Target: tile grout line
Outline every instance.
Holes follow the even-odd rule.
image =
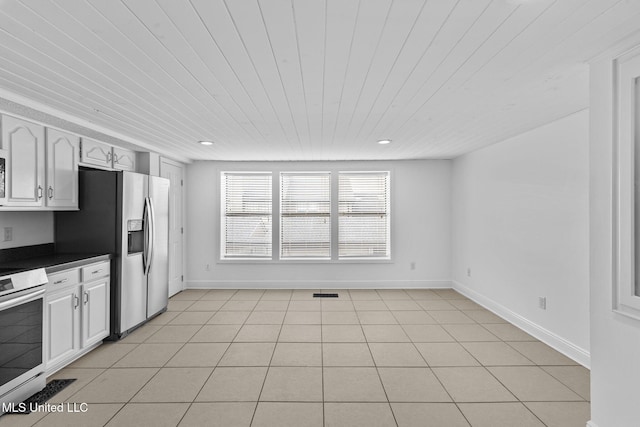
[[[369,342],[365,333],[362,323],[360,322],[360,327],[364,336],[366,345],[374,365],[379,382],[385,395],[386,401],[394,421],[397,427],[398,427],[398,422],[390,401],[389,400],[388,392],[387,391],[382,380],[377,363],[374,357],[370,347]],[[378,290],[373,291],[380,297],[377,291]],[[360,320],[359,315],[357,320],[361,321]],[[355,303],[354,306],[355,309]]]
[[[428,362],[424,356],[417,347],[415,342],[409,337],[411,342],[415,349],[424,361],[427,367],[433,376],[440,385],[447,395],[452,403],[453,403],[459,412],[469,425],[472,426],[470,421],[461,409],[458,404],[449,391],[442,382],[441,380],[433,370],[431,366]],[[403,330],[406,335],[406,332],[402,326],[400,325]],[[392,315],[395,317],[392,310]],[[412,299],[414,298],[410,295],[409,295]],[[444,331],[450,335],[446,330]],[[455,341],[455,337],[450,337],[453,338]]]
[[[433,370],[431,366],[425,358],[423,354],[419,350],[412,339],[412,343],[427,365],[435,378],[443,389],[447,394],[458,411],[469,425],[472,426],[471,422],[462,410],[459,405],[459,404],[453,397],[449,391],[442,382],[442,381],[438,376]],[[442,328],[454,341],[454,342],[459,343],[456,338],[451,335],[445,328]],[[423,310],[428,314],[426,315],[430,315],[428,311],[423,307]],[[442,327],[442,324],[438,323],[439,326]],[[433,319],[438,322],[435,318]]]
[[[186,411],[184,413],[178,423],[178,425],[180,424],[195,402],[198,396],[202,391],[207,383],[211,378],[217,367],[219,363],[231,346],[231,342],[229,344],[211,371],[207,378],[202,385],[195,395],[193,399],[189,404]],[[208,325],[208,321],[212,319],[219,311],[218,309],[207,321],[203,323],[202,327],[194,334],[189,338],[191,339],[196,336],[198,332],[204,328],[204,326]],[[221,307],[229,301],[237,293],[237,289],[224,303]],[[232,343],[235,337],[239,332],[241,328],[240,327],[232,339]],[[175,353],[174,355],[170,360],[175,357]],[[203,295],[204,297],[208,292]]]
[[[323,309],[324,301],[320,299],[320,304],[321,308],[320,313],[320,337],[321,373],[321,382],[322,414],[322,426],[324,427],[326,424],[325,391],[324,386],[324,338],[323,334],[324,320],[324,313]]]
[[[282,331],[283,326],[286,318],[286,314],[291,303],[293,296],[293,291],[292,291],[289,298],[287,306],[287,310],[285,310],[285,314],[280,325],[280,327],[269,362],[265,374],[260,391],[258,395],[255,408],[249,425],[252,425],[254,421],[260,401],[268,376],[272,361],[278,344],[278,340]],[[261,296],[261,298],[264,294],[264,291]],[[246,318],[248,319],[251,314]]]
[[[166,365],[181,349],[185,347],[189,340],[186,340],[182,345],[162,366],[158,368],[157,372],[133,395],[129,401],[124,404],[109,420],[110,423],[126,406],[130,404],[132,399],[137,395],[138,395],[143,388],[150,383]],[[189,306],[185,307],[186,308],[180,312],[183,313],[196,302],[200,300],[200,299],[209,292],[205,292],[205,293],[195,300]],[[193,400],[188,406],[180,420],[185,416],[190,407],[193,402]],[[152,336],[156,334],[154,333],[149,337],[142,342],[145,343]],[[206,323],[205,322],[198,330],[202,329]],[[196,331],[189,339],[193,337],[198,332]],[[162,325],[163,327],[169,325],[167,324]],[[155,332],[158,333],[162,328]],[[194,397],[194,400],[197,396],[197,393]],[[149,403],[157,403],[155,402],[146,402]],[[144,401],[139,403],[145,403]],[[212,372],[213,374],[213,369]]]
[[[112,420],[129,404],[130,404],[132,399],[151,381],[160,371],[166,364],[172,358],[185,346],[188,341],[188,340],[185,342],[181,344],[183,344],[165,364],[160,367],[157,368],[157,372],[149,378],[149,380],[143,384],[133,396],[126,402],[122,404],[121,408],[117,411],[108,419],[107,423],[108,423]],[[147,343],[147,341],[149,339],[154,335],[160,331],[163,327],[168,325],[168,323],[166,324],[162,324],[160,329],[154,333],[152,334],[140,343],[137,343],[136,348],[145,343]],[[185,312],[187,308],[188,308],[195,303],[195,302],[201,300],[199,299],[195,299],[197,300],[193,300],[192,304],[191,304],[180,311],[181,313]],[[191,403],[183,415],[184,418],[184,416],[190,407]],[[136,369],[133,367],[129,367],[127,368],[122,368],[125,369]],[[126,356],[126,354],[119,359],[114,364]],[[113,364],[112,366],[106,369],[105,372],[109,369],[113,368]],[[94,378],[91,382],[96,379],[99,375],[98,376]],[[149,369],[149,367],[145,367],[144,369]],[[88,384],[83,387],[83,388],[89,385],[89,382]],[[205,292],[200,298],[206,294]],[[154,402],[146,402],[149,403],[156,403]],[[151,369],[155,368],[156,367],[151,367]],[[135,348],[131,350],[131,351],[135,350]],[[149,344],[154,344],[152,343],[148,343]],[[123,402],[119,402],[117,403],[121,403]],[[140,402],[143,403],[145,402]],[[182,421],[182,416],[181,419]]]

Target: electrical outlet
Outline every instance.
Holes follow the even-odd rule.
[[[471,277],[471,268],[467,268],[467,276],[470,277]]]
[[[411,262],[410,264],[410,268],[411,270],[415,270],[416,264],[415,262]]]
[[[11,227],[4,227],[4,240],[5,242],[12,241],[13,239],[13,228]]]
[[[546,297],[539,297],[538,299],[539,304],[539,308],[543,310],[546,310]]]

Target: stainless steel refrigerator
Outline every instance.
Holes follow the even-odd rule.
[[[80,170],[79,195],[79,212],[55,212],[55,252],[111,253],[112,259],[111,302],[111,339],[119,339],[154,316],[166,310],[168,299],[168,242],[169,222],[168,215],[169,179],[136,173],[93,170]]]

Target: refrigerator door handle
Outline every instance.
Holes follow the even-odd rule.
[[[144,203],[143,221],[144,231],[144,244],[142,256],[143,266],[143,274],[147,276],[149,269],[149,253],[150,249],[149,247],[150,221],[150,214],[149,199],[150,198],[146,197]]]
[[[153,204],[153,200],[149,196],[148,200],[150,224],[149,237],[149,248],[147,256],[147,270],[146,274],[148,274],[152,266],[152,262],[154,249],[155,223],[155,214]]]

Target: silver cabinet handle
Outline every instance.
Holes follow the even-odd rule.
[[[96,274],[100,273],[101,270],[95,270],[94,272],[93,270],[91,274]]]
[[[54,191],[52,186],[49,186],[48,191],[48,195],[49,199],[52,199],[53,197]]]
[[[84,292],[83,302],[85,306],[87,304],[89,300],[89,296],[88,292]]]
[[[79,300],[78,296],[74,294],[74,309],[78,308],[79,304]]]
[[[54,285],[60,284],[65,282],[68,281],[68,278],[64,278],[54,282]]]
[[[113,153],[113,163],[115,164],[119,163],[119,158],[117,154],[115,153]]]
[[[107,163],[111,163],[112,161],[112,154],[113,153],[109,152],[107,154]]]
[[[37,189],[38,195],[38,199],[41,199],[43,196],[43,189],[41,185],[38,185]]]

